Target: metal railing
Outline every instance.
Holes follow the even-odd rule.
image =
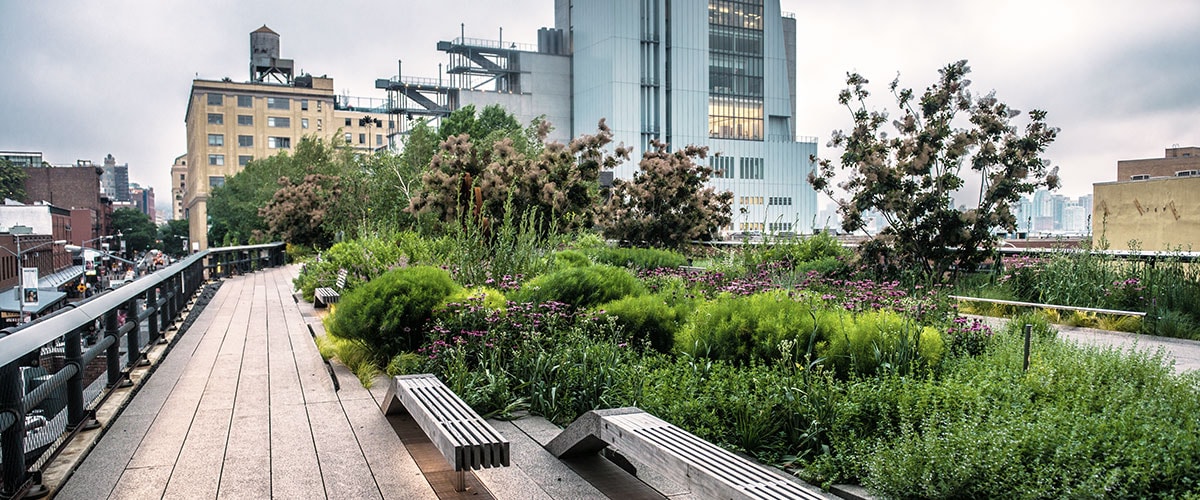
[[[130,386],[129,372],[140,364],[149,364],[145,356],[152,345],[163,340],[162,333],[179,318],[187,303],[207,280],[283,265],[286,259],[284,243],[209,249],[113,290],[72,304],[34,322],[0,331],[0,498],[35,496],[46,490],[41,483],[41,470],[79,431],[99,427],[94,414],[114,388]]]

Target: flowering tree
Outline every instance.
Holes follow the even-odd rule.
[[[615,179],[611,194],[600,221],[606,237],[628,242],[662,248],[676,248],[692,240],[712,240],[720,228],[730,223],[733,194],[727,191],[718,193],[712,186],[706,186],[713,169],[696,163],[693,159],[706,157],[707,148],[692,146],[670,153],[663,142],[652,141],[652,150],[645,153],[639,165],[640,170],[631,180]]]
[[[1058,186],[1057,168],[1051,170],[1042,155],[1055,138],[1059,129],[1045,125],[1045,111],[1032,110],[1023,131],[1010,121],[1020,113],[997,100],[992,92],[979,97],[970,94],[967,61],[958,61],[939,70],[941,78],[918,98],[911,89],[900,89],[897,78],[889,87],[897,101],[900,118],[892,122],[897,134],[891,137],[883,129],[889,118],[886,112],[867,110],[867,79],[856,73],[848,74],[847,87],[839,95],[839,102],[850,110],[854,129],[847,135],[835,129],[829,146],[844,148],[839,168],[850,176],[841,186],[851,198],[839,201],[843,230],[856,231],[865,228],[864,212],[874,211],[882,215],[889,226],[864,248],[875,250],[868,258],[894,269],[912,269],[929,281],[945,281],[948,271],[974,268],[992,253],[995,230],[1016,231],[1016,219],[1010,207],[1024,195],[1042,187],[1054,189]],[[980,177],[981,185],[977,208],[955,209],[953,195],[965,186],[961,174],[964,168]],[[831,159],[814,159],[819,165],[808,179],[815,188],[833,196],[831,181],[839,169]]]
[[[412,198],[408,210],[414,213],[433,213],[443,222],[460,221],[470,209],[478,218],[498,221],[502,219],[506,204],[525,210],[532,210],[539,220],[547,221],[554,217],[561,229],[592,226],[599,200],[598,171],[615,167],[619,157],[628,157],[624,147],[616,147],[615,156],[604,152],[603,147],[612,141],[612,132],[601,119],[597,134],[580,136],[567,145],[543,142],[550,129],[544,121],[534,128],[539,145],[524,149],[514,138],[508,137],[495,141],[489,150],[476,147],[471,136],[463,134],[448,137],[441,145],[423,179],[423,190]]]

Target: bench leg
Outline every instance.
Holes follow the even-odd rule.
[[[460,470],[455,472],[455,482],[454,487],[456,492],[462,492],[466,490],[465,479],[465,470]]]

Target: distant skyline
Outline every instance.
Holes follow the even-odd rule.
[[[402,2],[350,1],[333,6],[312,0],[245,2],[226,0],[186,4],[140,0],[97,2],[65,0],[54,2],[1,2],[0,17],[8,21],[0,34],[0,68],[0,150],[41,151],[51,164],[69,164],[84,158],[100,164],[108,153],[129,166],[130,181],[154,187],[157,199],[169,202],[169,169],[174,158],[186,152],[184,117],[192,78],[248,80],[249,33],[265,24],[281,35],[281,56],[295,60],[297,71],[333,77],[337,93],[363,97],[385,97],[373,84],[375,79],[395,77],[399,59],[405,76],[435,77],[446,58],[434,45],[458,36],[493,39],[534,44],[538,27],[553,26],[553,0]],[[936,79],[937,69],[960,58],[969,60],[976,94],[995,89],[998,98],[1019,110],[1046,109],[1048,123],[1062,131],[1045,156],[1059,168],[1064,184],[1056,193],[1074,198],[1090,193],[1092,183],[1115,180],[1117,160],[1161,157],[1168,146],[1200,146],[1199,39],[1191,31],[1200,16],[1200,1],[1164,0],[1151,3],[1119,0],[1082,1],[1022,0],[983,3],[946,0],[868,0],[833,2],[782,0],[782,9],[798,18],[797,134],[818,137],[819,156],[838,156],[825,145],[832,130],[850,127],[850,113],[835,102],[848,71],[857,71],[870,80],[876,109],[891,109],[886,85],[899,74],[901,85],[920,91]]]

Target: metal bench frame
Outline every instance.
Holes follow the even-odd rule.
[[[546,449],[559,458],[595,453],[609,446],[627,458],[631,458],[668,478],[678,481],[699,498],[729,499],[822,499],[826,497],[775,471],[719,447],[637,408],[626,408],[592,411],[583,415],[547,444]]]
[[[346,269],[339,269],[338,275],[335,284],[337,289],[326,287],[319,287],[314,290],[314,307],[321,308],[338,302],[340,298],[340,290],[344,289],[347,273]]]
[[[395,376],[392,380],[380,408],[386,416],[404,410],[413,418],[458,474],[455,487],[457,491],[465,491],[465,471],[510,465],[510,442],[505,438],[432,374]]]

